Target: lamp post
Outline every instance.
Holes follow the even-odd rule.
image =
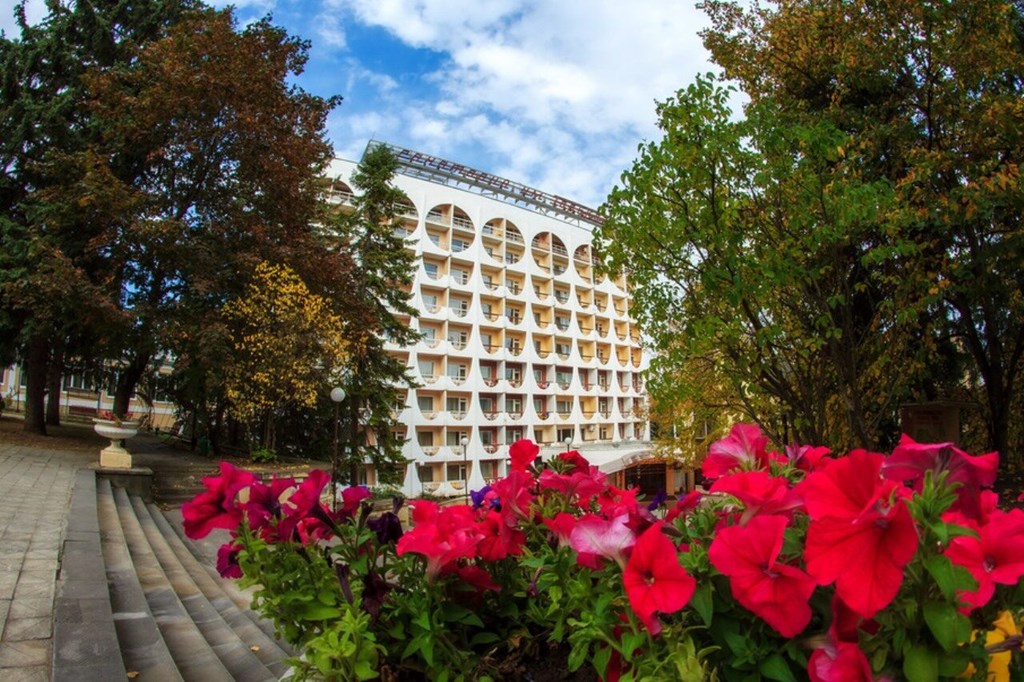
[[[468,457],[467,453],[469,440],[467,436],[463,435],[460,440],[460,445],[461,443],[464,463],[464,489],[465,503],[469,505],[469,490],[468,485],[469,481],[468,462]]]
[[[333,447],[331,479],[332,503],[332,511],[336,511],[337,501],[338,456],[339,440],[340,405],[344,400],[346,396],[345,390],[340,387],[334,387],[330,393],[330,397],[334,405],[334,432]]]
[[[566,436],[563,441],[566,447],[566,450],[567,454],[570,450],[573,439],[571,435],[570,436]]]

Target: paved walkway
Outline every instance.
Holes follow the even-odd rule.
[[[52,655],[52,615],[60,550],[65,530],[75,471],[98,460],[98,453],[49,450],[0,442],[0,678],[6,682],[49,680]]]

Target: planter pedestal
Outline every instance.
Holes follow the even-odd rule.
[[[132,469],[132,456],[124,446],[124,440],[136,436],[138,429],[138,424],[133,422],[123,422],[119,424],[109,420],[102,420],[96,419],[94,425],[96,433],[110,440],[111,444],[100,451],[100,467],[118,469]]]

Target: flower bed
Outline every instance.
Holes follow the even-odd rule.
[[[305,653],[295,664],[297,674],[340,679],[518,680],[552,652],[563,652],[565,667],[612,680],[868,680],[885,678],[923,681],[963,675],[1008,679],[1008,665],[1021,666],[1021,637],[1017,630],[1024,601],[1024,510],[1000,511],[992,486],[999,461],[995,453],[973,457],[948,444],[924,445],[905,438],[889,457],[860,450],[835,458],[826,448],[793,446],[774,452],[756,426],[737,425],[729,437],[712,445],[702,468],[711,488],[682,498],[669,508],[637,501],[637,491],[616,488],[580,454],[572,451],[540,464],[537,445],[523,440],[510,447],[510,474],[472,495],[474,504],[446,506],[424,500],[411,502],[412,528],[402,529],[398,499],[391,510],[373,516],[366,488],[347,488],[335,506],[320,502],[329,474],[314,471],[302,484],[286,478],[264,482],[227,464],[183,510],[187,534],[201,538],[213,528],[229,528],[234,536],[220,551],[220,573],[260,586],[253,604],[276,623],[280,635]]]

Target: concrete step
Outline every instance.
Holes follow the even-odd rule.
[[[72,495],[66,536],[62,548],[61,563],[54,606],[52,671],[55,682],[104,682],[126,679],[126,671],[117,636],[106,569],[103,558],[100,526],[97,507],[97,481],[94,471],[83,469],[77,473]]]
[[[254,651],[225,620],[196,582],[168,541],[144,502],[140,498],[134,497],[130,500],[136,516],[164,573],[182,604],[224,666],[236,680],[276,680],[279,676],[272,673],[256,655]]]
[[[126,492],[119,488],[113,488],[113,497],[134,568],[149,608],[181,677],[188,682],[228,682],[234,679],[215,652],[181,601],[163,570],[148,540]]]
[[[197,541],[189,538],[184,533],[183,520],[180,509],[172,509],[164,512],[164,518],[174,531],[177,537],[203,568],[219,585],[230,600],[244,613],[248,616],[267,637],[277,642],[280,647],[291,656],[297,655],[286,643],[278,640],[272,623],[261,618],[251,609],[252,589],[241,589],[236,581],[221,579],[216,570],[216,556],[218,547],[230,539],[229,532],[221,530],[215,530],[207,537]]]
[[[221,616],[275,676],[283,676],[288,669],[285,659],[292,655],[266,632],[271,628],[260,628],[258,616],[246,606],[244,611],[229,595],[226,587],[234,587],[234,582],[225,580],[214,574],[190,551],[161,510],[155,504],[149,504],[148,509],[153,520],[168,544],[198,587]],[[169,512],[180,515],[180,511]]]
[[[148,603],[130,553],[109,480],[101,479],[96,483],[98,512],[103,561],[106,567],[106,579],[120,651],[126,671],[137,675],[139,679],[173,682],[182,680],[182,676],[166,644]]]

